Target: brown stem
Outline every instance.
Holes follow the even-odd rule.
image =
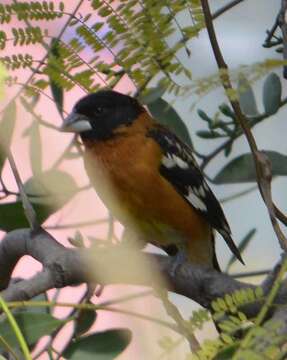
[[[276,218],[274,206],[271,195],[271,170],[270,163],[266,161],[266,155],[259,151],[254,137],[251,131],[244,115],[241,110],[240,105],[234,96],[234,91],[228,72],[228,67],[225,61],[218,43],[209,6],[208,0],[201,0],[206,26],[210,41],[220,74],[222,84],[229,99],[237,120],[245,135],[252,153],[257,177],[257,181],[260,192],[268,210],[270,219],[274,230],[281,246],[284,251],[287,252],[287,240],[281,230]]]

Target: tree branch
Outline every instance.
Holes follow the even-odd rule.
[[[255,289],[254,285],[237,281],[233,277],[202,266],[196,265],[186,261],[174,270],[174,259],[167,256],[143,253],[136,249],[132,250],[120,245],[104,248],[98,247],[94,249],[72,249],[66,248],[60,244],[48,233],[43,230],[36,232],[26,229],[13,231],[6,235],[0,244],[0,265],[2,270],[0,274],[0,285],[4,301],[24,301],[53,288],[57,288],[84,283],[119,284],[127,284],[153,287],[164,282],[156,282],[155,278],[160,274],[165,283],[163,286],[169,290],[193,300],[210,311],[212,301],[238,290],[250,288]],[[43,265],[43,270],[30,279],[17,282],[10,282],[12,272],[18,261],[25,255],[30,255]],[[254,318],[262,306],[263,301],[247,304],[241,309],[248,318]],[[287,301],[287,288],[285,280],[275,299],[275,303],[285,305]],[[268,281],[264,281],[261,286],[265,294],[269,293],[274,277],[269,276]],[[144,265],[144,271],[139,271],[139,262]],[[269,317],[273,314],[271,310]]]
[[[240,3],[244,1],[245,0],[235,0],[231,1],[227,4],[224,6],[223,6],[212,14],[212,18],[213,20],[220,16],[221,15],[235,6]]]
[[[276,216],[275,207],[272,200],[271,191],[271,167],[270,162],[266,160],[266,155],[258,150],[256,142],[244,115],[241,110],[239,102],[234,95],[234,91],[228,72],[228,67],[225,61],[218,43],[214,28],[208,0],[201,0],[202,7],[205,19],[208,34],[213,51],[220,73],[222,84],[228,97],[238,122],[244,133],[247,140],[253,156],[259,190],[267,208],[271,222],[280,244],[283,250],[287,253],[287,240],[280,228]]]
[[[12,154],[9,148],[4,150],[7,152],[7,157],[13,174],[18,187],[19,192],[20,194],[23,207],[26,218],[32,230],[37,230],[40,226],[40,224],[38,223],[36,214],[32,205],[26,193],[25,192],[23,184],[18,171]]]

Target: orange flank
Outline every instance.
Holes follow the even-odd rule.
[[[146,131],[155,124],[147,113],[142,113],[137,121],[128,126],[119,127],[114,137],[103,142],[85,141],[85,153],[84,158],[86,170],[98,194],[102,200],[122,224],[133,231],[140,239],[158,246],[167,246],[173,244],[187,252],[189,259],[193,262],[213,267],[213,233],[211,227],[201,214],[194,210],[190,205],[163,176],[159,176],[159,169],[163,154],[159,145],[151,138],[146,136]]]

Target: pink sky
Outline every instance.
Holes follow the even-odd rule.
[[[153,324],[115,313],[101,312],[93,330],[100,330],[113,327],[125,326],[133,329],[134,338],[132,344],[119,359],[131,359],[136,352],[138,360],[144,354],[144,358],[153,358],[155,354],[161,352],[157,342],[164,334],[174,336],[171,332]],[[50,217],[44,225],[49,226],[85,221],[93,219],[101,219],[107,215],[107,211],[99,200],[94,190],[90,189],[77,195],[59,212]],[[23,182],[31,176],[31,166],[30,162],[28,138],[23,136],[23,131],[32,123],[32,118],[18,102],[17,107],[17,123],[13,137],[12,150]],[[71,135],[62,133],[41,127],[41,133],[43,157],[43,170],[48,170],[61,154],[71,139]],[[158,300],[153,297],[149,297],[118,306],[127,309],[157,317],[166,318]],[[43,96],[35,111],[42,116],[44,120],[58,126],[61,122],[56,106]],[[80,187],[89,183],[81,160],[66,160],[60,168],[72,174]],[[142,290],[141,288],[122,286],[111,286],[105,288],[100,298],[93,297],[95,303],[100,302],[126,294]],[[24,258],[20,262],[13,275],[28,278],[41,269],[41,265],[30,258]],[[80,229],[84,236],[90,235],[100,238],[106,237],[107,225],[85,227]],[[58,300],[75,302],[80,295],[83,287],[78,288],[65,288]],[[84,94],[78,88],[65,95],[64,109],[69,112],[76,100]],[[66,237],[74,235],[75,229],[71,228],[67,230],[51,230],[51,234],[59,241],[66,246],[70,246]],[[31,53],[37,60],[42,58],[44,51],[40,45],[17,48],[18,53]],[[43,28],[47,28],[52,36],[56,36],[66,18],[43,24]],[[10,189],[16,191],[16,185],[8,165],[6,164],[3,174],[4,181]],[[19,90],[18,86],[7,89],[3,104]],[[16,71],[19,81],[24,82],[29,75],[29,71]],[[130,81],[120,83],[119,90],[124,92],[130,89]],[[12,26],[25,26],[14,20],[12,24],[4,25],[5,31],[10,31]],[[73,9],[77,1],[65,1],[66,11]],[[80,9],[80,13],[85,14],[90,8],[87,0]],[[5,50],[5,54],[12,54],[15,50],[10,42]],[[56,342],[56,346],[62,348],[65,336],[60,336]],[[66,31],[64,38],[68,38],[74,32],[73,28]],[[64,316],[68,311],[56,310],[57,316]],[[118,227],[118,235],[122,229]],[[66,336],[70,330],[66,329]],[[9,0],[2,3],[10,3]],[[11,197],[9,201],[15,200]]]

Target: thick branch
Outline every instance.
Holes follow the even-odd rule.
[[[248,288],[254,288],[254,285],[242,283],[227,275],[204,267],[186,262],[176,268],[174,273],[174,259],[166,256],[142,253],[138,250],[128,249],[120,245],[108,248],[82,249],[68,249],[61,245],[49,234],[42,230],[36,234],[27,229],[13,231],[5,236],[0,245],[0,260],[1,268],[0,283],[3,290],[2,295],[6,301],[16,301],[27,300],[52,288],[61,288],[67,286],[89,282],[105,284],[125,284],[149,286],[158,285],[157,277],[158,273],[165,282],[165,287],[178,294],[188,297],[204,307],[210,310],[212,301],[236,290]],[[12,283],[7,287],[13,269],[20,258],[25,255],[29,255],[40,262],[43,266],[43,271],[37,274],[33,278],[15,283]],[[258,302],[246,306],[242,309],[248,318],[255,317],[262,305]],[[285,304],[287,300],[287,288],[284,283],[276,298],[276,304]],[[271,284],[265,281],[262,286],[265,293],[269,291]],[[144,267],[144,271],[139,271],[140,266]]]

